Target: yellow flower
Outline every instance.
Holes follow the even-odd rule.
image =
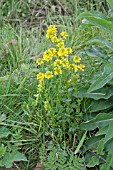
[[[68,67],[69,66],[69,62],[68,59],[63,59],[62,62],[62,66],[64,67]]]
[[[53,31],[57,32],[56,26],[55,25],[51,25],[48,27],[48,31],[55,30]]]
[[[54,44],[54,42],[58,42],[58,38],[55,36],[51,38],[51,40]]]
[[[64,42],[60,42],[59,44],[58,42],[58,46],[57,44],[58,48],[64,48]]]
[[[81,64],[77,67],[82,71],[84,71],[85,65]]]
[[[52,53],[51,54],[51,56],[56,57],[57,56],[57,52],[55,48],[52,48],[48,49],[48,52]]]
[[[69,54],[72,54],[73,50],[72,52],[72,48],[67,48]]]
[[[52,26],[49,26],[47,31],[46,38],[49,39],[53,39],[51,38],[56,37],[56,34],[57,30],[55,26],[54,25],[50,25]]]
[[[46,50],[44,53],[45,58],[47,56],[52,56],[52,54],[51,50]]]
[[[71,79],[69,79],[68,82],[69,83],[73,80]]]
[[[62,37],[65,38],[68,36],[67,32],[66,31],[62,31],[61,34]]]
[[[57,67],[61,65],[62,65],[62,61],[58,59],[57,58],[54,62],[54,66],[56,67],[57,65]]]
[[[58,54],[60,57],[67,56],[68,56],[68,53],[67,48],[59,48],[58,53]]]
[[[58,38],[57,41],[59,43],[61,43],[65,41],[61,38]]]
[[[55,67],[54,70],[54,75],[62,74],[62,71],[60,67]]]
[[[44,77],[44,73],[41,73],[41,72],[37,74],[37,78],[39,81],[43,81],[45,76]]]
[[[73,59],[74,62],[79,63],[81,60],[81,58],[77,56],[74,56]]]
[[[41,59],[37,59],[36,62],[38,65],[42,65],[43,64],[43,60]]]
[[[74,70],[74,72],[77,72],[78,70],[78,66],[74,64],[70,64],[69,67],[70,70]]]
[[[46,50],[44,53],[43,60],[47,61],[48,62],[52,60],[52,58],[53,54],[52,54],[51,50]]]
[[[49,79],[53,77],[52,72],[51,71],[47,71],[45,74],[45,78]]]

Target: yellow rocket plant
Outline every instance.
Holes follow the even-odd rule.
[[[71,82],[71,77],[70,79],[68,78],[73,76],[77,78],[79,70],[84,71],[85,65],[81,64],[80,65],[81,59],[79,56],[72,55],[73,51],[72,48],[68,47],[65,46],[65,42],[68,35],[66,31],[62,31],[60,34],[55,26],[56,25],[50,25],[47,30],[46,34],[46,38],[51,41],[51,43],[53,47],[48,49],[43,53],[43,57],[38,59],[36,62],[39,67],[39,71],[40,70],[42,71],[37,74],[37,78],[39,82],[37,91],[38,95],[37,96],[39,95],[42,90],[46,79],[53,79],[56,75],[57,77],[62,75],[62,79],[63,78],[65,77],[67,80],[65,81]]]

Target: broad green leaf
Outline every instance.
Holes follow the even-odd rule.
[[[85,146],[86,151],[89,150],[96,150],[97,146],[98,146],[99,142],[103,137],[104,136],[93,136],[87,140]]]
[[[99,165],[99,158],[95,156],[92,156],[90,161],[87,165],[87,167],[90,167],[88,168],[93,167],[95,167],[93,166]]]
[[[99,129],[99,131],[94,135],[96,136],[105,135],[107,133],[109,126],[110,125],[107,125],[103,127]]]
[[[102,49],[104,48],[97,47],[93,45],[92,48],[89,49],[85,49],[85,52],[88,56],[96,58],[98,60],[100,60],[100,58],[108,58],[108,56],[106,50]]]
[[[77,97],[83,98],[83,97],[87,98],[91,98],[95,100],[104,99],[109,99],[112,95],[113,97],[113,86],[105,87],[100,88],[102,89],[98,89],[90,93],[88,91],[89,86],[82,86],[82,88],[81,86],[79,90],[78,88],[78,94],[76,95],[75,91],[73,94],[74,97],[78,96]]]
[[[103,74],[101,75],[100,76],[90,87],[88,90],[88,92],[91,92],[101,88],[113,79],[113,63],[109,63],[111,64],[107,64],[104,68]]]
[[[92,92],[93,91],[101,88],[110,81],[113,77],[113,72],[110,72],[112,73],[105,75],[107,74],[104,74],[97,79],[90,87],[88,91],[88,92]]]
[[[104,99],[109,99],[112,95],[113,97],[113,86],[107,86],[109,87],[104,87],[95,91],[94,91],[90,93],[87,92],[82,94],[82,98],[83,97],[91,98],[95,100]]]
[[[92,112],[91,113],[100,111],[105,110],[109,108],[113,107],[113,99],[104,100],[100,99],[102,100],[93,100],[89,106],[87,107],[86,105],[86,109],[88,112]]]
[[[111,139],[107,142],[106,141],[105,147],[105,151],[107,151],[107,152],[111,150],[113,150],[113,138]]]
[[[112,9],[113,9],[113,0],[107,0],[107,1]]]
[[[99,142],[97,149],[97,153],[101,155],[104,155],[104,138],[102,138]]]
[[[100,45],[100,43],[104,45],[108,48],[113,51],[113,44],[110,43],[106,38],[100,37],[96,37],[88,41],[90,43],[99,43]]]
[[[109,21],[105,20],[107,19],[100,18],[102,17],[95,15],[97,14],[93,14],[89,12],[85,12],[81,14],[80,14],[78,18],[78,19],[82,18],[86,18],[88,21],[96,26],[100,26],[98,27],[105,29],[110,32],[113,33],[113,23]]]
[[[106,64],[104,68],[104,74],[110,74],[113,70],[113,61],[112,63]]]
[[[98,128],[102,127],[101,128],[111,123],[112,122],[113,124],[113,114],[101,113],[99,114],[93,119],[85,122],[80,125],[80,128],[83,130],[87,130],[88,131],[93,130],[98,127]]]
[[[105,93],[96,93],[98,92],[92,93],[90,93],[86,92],[88,93],[83,93],[82,97],[91,98],[97,100],[101,99],[105,97]]]
[[[7,137],[10,133],[11,135],[11,133],[8,128],[4,127],[1,127],[0,130],[0,138]]]
[[[5,153],[5,154],[3,158],[3,164],[4,164],[6,168],[8,168],[12,167],[13,162],[16,161],[27,161],[27,160],[24,154],[21,153],[17,151],[15,152],[9,153]]]
[[[109,151],[106,159],[106,163],[101,166],[100,165],[100,170],[111,170],[112,167],[113,169],[113,150],[112,150],[110,151]],[[110,167],[111,167],[111,168],[110,169]]]

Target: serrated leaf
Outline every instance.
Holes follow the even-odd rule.
[[[93,130],[98,127],[98,128],[103,127],[111,123],[112,121],[113,123],[113,114],[99,113],[101,114],[99,114],[93,119],[85,122],[80,125],[80,128],[83,130],[87,130],[88,131]]]
[[[0,130],[0,138],[7,137],[10,133],[11,135],[11,133],[8,128],[4,127],[1,127]]]

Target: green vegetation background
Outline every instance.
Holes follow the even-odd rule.
[[[4,168],[4,164],[6,168],[12,167],[12,169],[30,170],[35,168],[39,169],[39,166],[46,169],[56,170],[69,169],[76,170],[83,169],[87,169],[87,165],[89,161],[90,153],[95,156],[97,154],[98,156],[90,163],[92,167],[98,168],[99,162],[100,160],[100,164],[104,162],[108,159],[106,155],[102,156],[102,150],[99,154],[92,149],[96,149],[85,146],[85,142],[98,131],[99,126],[94,125],[95,128],[88,129],[83,123],[81,130],[78,126],[83,122],[92,119],[96,116],[98,116],[98,111],[102,111],[103,105],[105,105],[104,112],[107,108],[110,114],[111,113],[112,101],[110,97],[110,101],[101,103],[102,107],[98,108],[96,104],[98,98],[101,99],[98,94],[95,96],[86,92],[89,87],[96,78],[93,81],[92,78],[98,71],[102,71],[103,67],[108,61],[112,62],[113,46],[106,43],[109,49],[103,48],[105,44],[96,46],[91,44],[90,40],[98,36],[106,38],[112,42],[111,35],[109,32],[102,29],[88,18],[88,14],[84,14],[90,23],[91,24],[82,24],[84,17],[80,14],[83,12],[92,12],[100,17],[107,20],[106,17],[109,12],[109,6],[107,0],[55,0],[33,0],[35,1],[27,0],[1,0],[0,3],[0,152],[0,166]],[[78,96],[72,92],[72,99],[71,104],[72,108],[76,102],[75,112],[75,116],[68,117],[67,114],[63,120],[65,123],[70,122],[70,125],[62,132],[62,128],[56,120],[56,128],[52,129],[51,121],[44,114],[39,114],[41,109],[36,107],[35,98],[37,91],[37,83],[36,75],[39,69],[36,65],[36,59],[42,56],[44,51],[48,48],[48,42],[45,37],[45,34],[48,26],[54,24],[60,30],[66,30],[69,36],[65,44],[72,48],[75,54],[81,56],[84,64],[86,65],[86,69],[80,77],[78,84],[81,94]],[[90,91],[99,89],[96,83],[94,85],[98,89],[92,89],[95,87],[90,87]],[[112,79],[107,80],[109,81],[103,82],[103,86]],[[103,138],[98,135],[98,141]],[[89,154],[85,157],[87,150],[89,150]],[[84,130],[88,130],[87,137]],[[84,90],[85,97],[81,96]],[[111,84],[104,88],[108,88],[112,86]],[[73,155],[77,150],[77,156]],[[108,73],[105,68],[105,75]],[[108,92],[112,94],[112,89]],[[80,19],[76,18],[81,15]],[[106,95],[111,97],[107,92]],[[56,138],[60,135],[60,139]],[[57,118],[62,120],[62,117]],[[65,100],[65,107],[67,104]],[[69,141],[70,134],[71,136]]]

